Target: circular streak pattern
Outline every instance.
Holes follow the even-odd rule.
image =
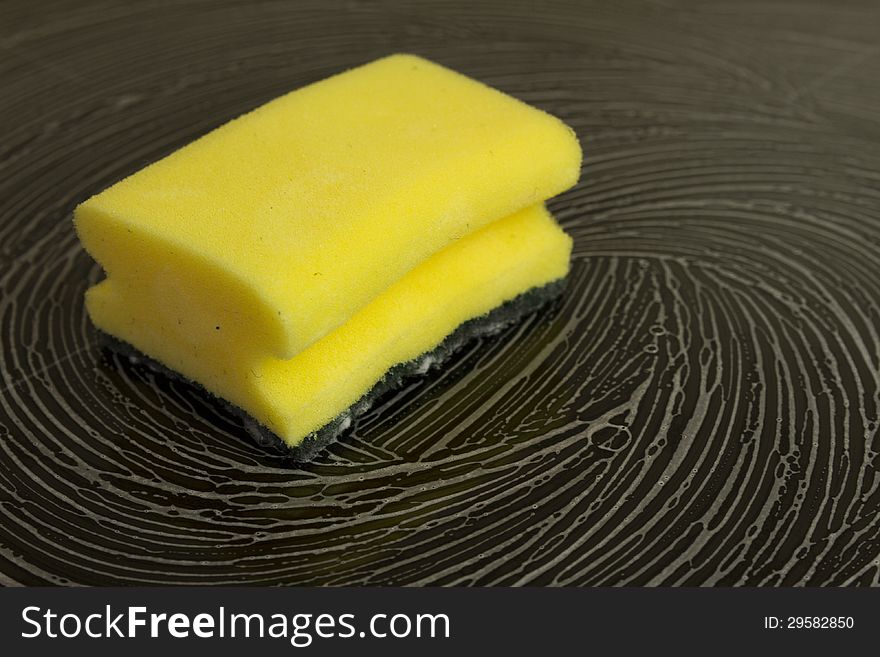
[[[289,14],[269,3],[247,12],[224,6],[194,22],[195,5],[179,5],[180,16],[146,13],[165,40],[158,48],[138,32],[129,13],[83,14],[4,38],[3,45],[28,54],[0,70],[11,93],[0,100],[0,115],[16,117],[0,147],[0,336],[0,576],[5,583],[154,584],[314,583],[319,584],[880,584],[880,441],[877,436],[880,389],[880,229],[875,182],[880,158],[806,92],[796,105],[784,100],[799,90],[763,61],[733,48],[749,35],[727,32],[727,47],[694,32],[692,21],[645,6],[643,13],[598,3],[588,15],[563,4],[537,19],[517,4],[502,15],[486,7],[446,4],[428,13],[402,5],[390,13],[354,4],[340,17],[308,7]],[[250,107],[286,90],[387,51],[388,42],[434,57],[554,112],[579,130],[587,153],[582,184],[550,204],[576,243],[567,295],[552,311],[470,345],[443,369],[386,397],[313,464],[300,468],[256,450],[238,421],[190,386],[166,379],[98,347],[82,307],[82,292],[101,275],[75,241],[68,214],[78,200]]]

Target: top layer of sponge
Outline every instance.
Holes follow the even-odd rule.
[[[75,214],[76,228],[86,248],[112,277],[148,279],[155,268],[172,269],[184,288],[202,284],[222,290],[228,321],[246,320],[251,337],[277,358],[290,358],[338,326],[434,252],[490,222],[559,193],[577,182],[582,152],[572,131],[557,119],[471,79],[412,55],[393,55],[289,93],[225,125],[79,205]]]

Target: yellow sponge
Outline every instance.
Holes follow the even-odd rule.
[[[523,292],[563,278],[568,270],[571,241],[542,206],[535,206],[493,223],[438,252],[378,296],[343,325],[289,360],[265,356],[240,337],[216,330],[209,340],[201,340],[177,322],[179,308],[168,305],[167,289],[142,282],[108,279],[88,291],[87,308],[96,325],[239,407],[291,446],[338,416],[371,389],[393,365],[409,361],[439,345],[461,323],[486,313]]]
[[[477,82],[418,57],[395,54],[283,96],[227,124],[82,203],[75,211],[75,226],[85,247],[105,269],[108,278],[87,292],[86,308],[97,327],[239,408],[294,449],[363,399],[394,367],[411,362],[438,347],[463,324],[531,291],[563,278],[568,271],[571,243],[544,207],[543,201],[576,182],[582,153],[573,132],[557,119]]]
[[[279,358],[291,357],[344,322],[377,295],[433,253],[494,220],[549,198],[575,184],[582,154],[573,131],[554,117],[446,68],[411,55],[394,55],[291,92],[225,125],[82,203],[74,212],[77,231],[86,249],[102,264],[110,279],[160,287],[182,311],[178,318],[189,333],[208,340],[216,329],[247,335],[253,346]]]

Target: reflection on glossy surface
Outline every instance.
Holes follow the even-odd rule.
[[[330,12],[320,3],[225,3],[119,7],[60,2],[38,12],[25,1],[0,5],[0,390],[0,579],[8,583],[659,584],[879,584],[880,553],[878,404],[880,397],[880,222],[876,27],[880,11],[870,3],[803,3],[800,11],[757,3],[617,2],[551,3],[545,11],[499,1],[491,3],[347,3]],[[82,292],[101,275],[75,240],[69,216],[76,202],[237,114],[291,89],[388,52],[415,51],[543,107],[576,128],[587,153],[581,184],[552,204],[576,243],[569,292],[553,311],[471,345],[445,368],[388,396],[316,462],[301,469],[255,450],[241,424],[200,393],[100,350],[82,307]]]

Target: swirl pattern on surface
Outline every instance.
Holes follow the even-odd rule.
[[[548,3],[545,9],[497,0],[489,3],[348,3],[333,12],[316,3],[226,3],[117,7],[61,3],[37,14],[23,1],[0,6],[0,359],[0,579],[6,584],[324,584],[755,585],[880,584],[880,148],[880,97],[870,84],[880,68],[880,52],[872,44],[880,10],[863,4],[835,8],[803,1],[801,13],[757,3],[735,12],[724,3]],[[470,345],[443,369],[386,396],[314,463],[301,467],[257,451],[240,422],[198,391],[101,349],[82,307],[83,291],[102,275],[75,240],[70,215],[76,202],[252,106],[390,50],[417,51],[555,113],[577,129],[587,152],[582,182],[550,205],[575,240],[572,275],[564,298],[549,311]]]

